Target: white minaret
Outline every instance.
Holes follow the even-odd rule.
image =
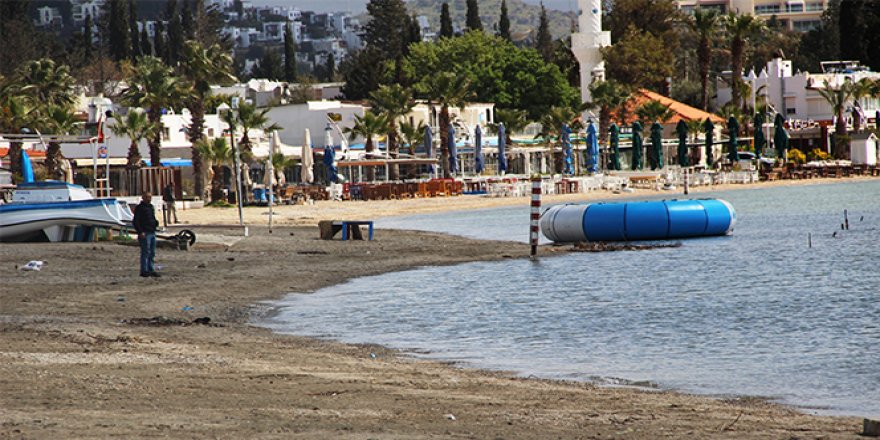
[[[591,100],[589,87],[593,81],[603,81],[605,77],[604,63],[601,57],[600,48],[610,45],[610,32],[602,31],[601,18],[602,13],[601,0],[578,0],[579,14],[579,32],[572,34],[572,51],[580,63],[581,89],[582,102],[587,102]]]

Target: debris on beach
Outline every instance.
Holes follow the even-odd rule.
[[[594,242],[579,242],[574,244],[571,251],[576,252],[596,252],[619,251],[629,251],[648,250],[660,248],[677,248],[682,246],[682,242],[666,243],[642,244],[620,243]]]
[[[150,318],[139,318],[123,319],[121,322],[122,324],[138,326],[153,326],[157,327],[170,326],[180,326],[203,325],[215,327],[221,327],[222,324],[212,323],[210,317],[202,317],[191,320],[187,320],[167,317],[163,316],[157,316]]]
[[[26,264],[17,268],[20,270],[29,271],[40,271],[43,267],[46,261],[32,260]]]

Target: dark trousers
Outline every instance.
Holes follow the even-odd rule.
[[[155,233],[145,233],[143,239],[139,236],[138,240],[140,245],[140,274],[146,274],[154,272],[154,261],[156,245],[156,237]]]

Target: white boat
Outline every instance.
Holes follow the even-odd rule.
[[[55,181],[43,181],[19,184],[14,191],[11,203],[0,204],[0,242],[43,241],[82,241],[90,235],[92,227],[130,228],[133,215],[127,204],[114,198],[105,198],[97,199],[81,186]]]

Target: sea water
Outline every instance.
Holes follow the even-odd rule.
[[[876,417],[880,414],[880,181],[755,189],[700,195],[726,199],[737,209],[738,221],[732,236],[684,240],[681,247],[639,251],[565,254],[533,261],[521,259],[424,268],[357,279],[307,295],[293,294],[276,303],[278,313],[261,324],[281,332],[328,338],[351,343],[375,343],[464,366],[512,371],[520,375],[652,387],[719,396],[759,396],[799,407],[808,412]],[[528,201],[523,207],[413,216],[383,220],[379,226],[438,231],[478,238],[526,241],[528,232]],[[850,230],[840,230],[847,209]]]

